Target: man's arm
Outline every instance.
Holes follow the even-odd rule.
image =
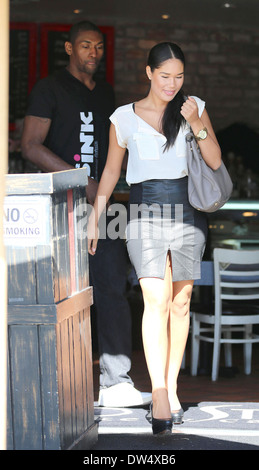
[[[51,119],[27,115],[25,118],[21,143],[22,156],[36,165],[40,169],[45,172],[53,172],[69,170],[74,168],[73,166],[67,163],[45,146],[43,144],[48,134],[51,123]],[[86,189],[87,200],[90,204],[94,203],[95,196],[97,191],[98,183],[90,178],[89,177]]]
[[[64,161],[45,146],[43,144],[48,134],[52,119],[33,116],[27,116],[25,117],[21,144],[22,156],[36,165],[40,169],[46,172],[53,172],[71,169],[74,168]]]

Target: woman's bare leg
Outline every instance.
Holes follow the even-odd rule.
[[[181,406],[177,394],[177,381],[188,336],[189,328],[189,319],[190,303],[193,285],[193,281],[181,281],[173,282],[173,294],[170,312],[168,329],[169,327],[169,340],[167,372],[167,376],[166,380],[170,404],[172,412],[179,410]]]
[[[170,307],[172,299],[172,285],[169,259],[168,257],[166,267],[165,279],[151,278],[140,278],[140,284],[142,289],[144,302],[144,311],[142,325],[143,342],[145,355],[152,385],[153,416],[158,419],[166,419],[171,417],[171,412],[168,397],[166,378],[166,372],[168,356],[168,324],[170,311]]]

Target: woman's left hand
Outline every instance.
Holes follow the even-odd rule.
[[[194,98],[190,97],[188,97],[188,98],[183,104],[181,110],[181,114],[190,125],[196,121],[199,120],[198,109],[197,103],[196,102]]]

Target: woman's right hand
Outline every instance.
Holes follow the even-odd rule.
[[[99,235],[99,232],[98,225],[95,220],[94,212],[93,210],[89,218],[87,226],[88,249],[88,254],[94,255],[96,252]]]

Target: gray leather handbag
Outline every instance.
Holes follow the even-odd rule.
[[[202,157],[200,150],[193,133],[186,134],[187,152],[188,176],[188,195],[190,204],[196,209],[205,212],[215,212],[223,206],[231,196],[233,185],[227,170],[222,160],[220,167],[216,170],[211,169],[206,163]]]

